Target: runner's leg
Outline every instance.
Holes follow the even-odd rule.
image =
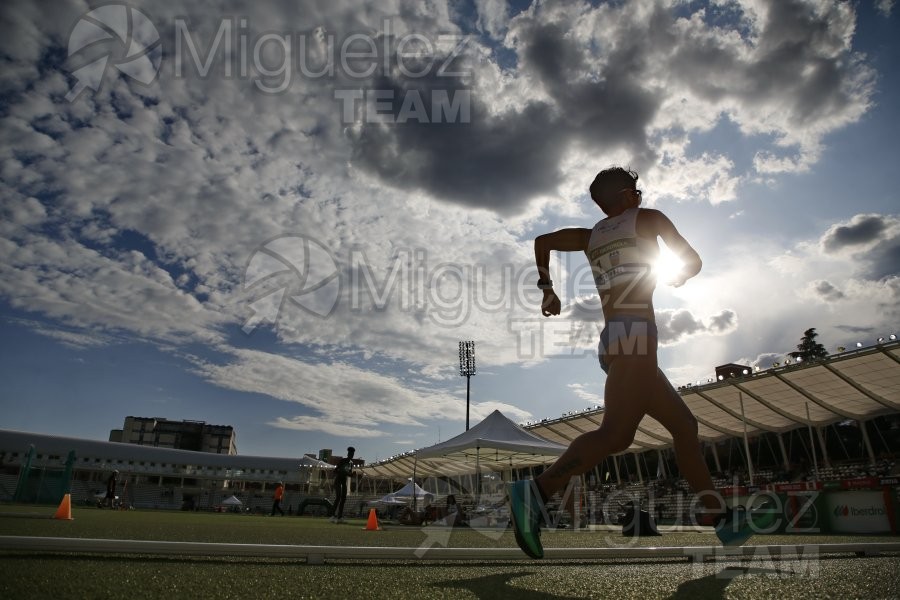
[[[601,425],[597,430],[585,433],[574,439],[560,458],[536,479],[543,496],[547,498],[567,485],[572,476],[582,474],[601,462],[609,455],[627,449],[632,442],[638,425],[646,411],[648,400],[655,392],[655,383],[656,355],[621,355],[607,358],[608,374],[605,389],[605,408]]]
[[[708,468],[703,457],[701,446],[698,437],[698,425],[696,419],[661,370],[657,370],[655,381],[655,388],[647,407],[647,413],[665,427],[673,437],[677,464],[682,476],[689,484],[695,494],[702,494],[701,500],[708,511],[720,512],[725,508],[721,498],[716,492]]]

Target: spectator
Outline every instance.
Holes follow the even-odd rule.
[[[466,519],[465,514],[461,506],[458,505],[454,494],[447,495],[446,522],[452,526],[459,526],[464,524]]]
[[[270,516],[274,516],[276,511],[280,512],[281,516],[285,514],[280,505],[284,495],[284,486],[283,482],[279,481],[276,486],[273,496],[273,504]]]
[[[107,486],[105,500],[108,508],[114,508],[118,473],[115,469],[110,475],[107,481]]]

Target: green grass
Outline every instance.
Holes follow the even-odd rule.
[[[517,561],[502,563],[409,563],[365,561],[314,566],[295,560],[44,554],[0,552],[0,598],[217,598],[419,598],[513,598],[521,600],[540,598],[660,598],[785,597],[798,598],[849,597],[879,598],[900,597],[900,555],[871,558],[825,557],[809,562],[769,560],[742,565],[738,562],[695,564],[672,560],[556,562]],[[428,536],[421,528],[394,526],[379,532],[364,531],[364,519],[337,526],[322,518],[274,517],[154,511],[122,512],[75,507],[72,521],[0,515],[0,535],[10,535],[278,544],[418,547]],[[546,547],[606,547],[623,544],[625,538],[611,532],[545,532]],[[900,541],[898,537],[826,536],[756,536],[750,544],[835,543],[853,541]],[[487,536],[475,530],[454,530],[447,544],[458,547],[515,547],[511,533]],[[715,537],[706,533],[680,533],[637,540],[640,545],[714,545]],[[53,508],[5,507],[0,512],[53,514]]]

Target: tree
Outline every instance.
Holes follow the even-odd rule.
[[[829,353],[824,346],[816,341],[818,334],[815,328],[810,328],[805,331],[800,343],[797,347],[797,351],[789,353],[795,358],[800,358],[805,361],[812,360],[822,359],[827,357]]]

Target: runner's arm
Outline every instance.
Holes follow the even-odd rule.
[[[545,282],[551,282],[549,264],[551,251],[586,251],[591,233],[591,229],[581,228],[570,228],[538,236],[534,242],[535,259],[540,281]],[[544,297],[541,308],[543,316],[559,315],[561,310],[561,304],[559,299],[552,288],[544,290]]]
[[[683,264],[681,271],[671,283],[675,287],[680,287],[689,279],[697,275],[702,267],[702,260],[696,251],[678,231],[669,218],[660,211],[650,209],[646,211],[651,214],[657,235],[662,238],[668,248],[673,251]]]

